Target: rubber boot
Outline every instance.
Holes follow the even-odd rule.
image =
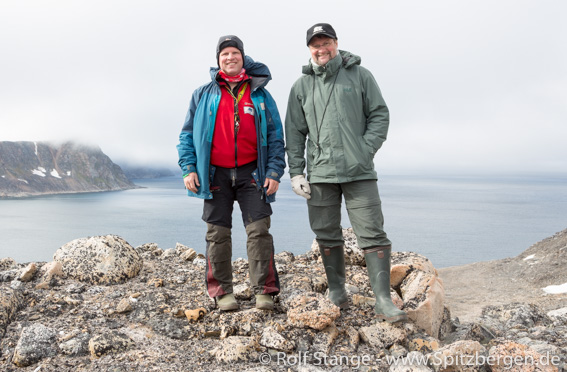
[[[345,309],[349,307],[347,293],[345,287],[345,270],[344,247],[342,244],[341,246],[329,247],[320,245],[319,247],[328,282],[328,297],[334,304],[342,309]]]
[[[366,263],[369,277],[373,291],[376,297],[375,311],[379,320],[391,323],[407,320],[407,314],[403,311],[399,309],[393,304],[390,293],[390,267],[391,245],[368,248],[364,250]]]

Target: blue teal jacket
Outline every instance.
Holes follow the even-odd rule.
[[[210,73],[212,81],[200,87],[194,91],[177,146],[179,157],[178,163],[184,174],[197,171],[200,186],[196,194],[188,190],[188,195],[211,200],[213,196],[210,190],[210,184],[213,178],[215,167],[210,164],[211,147],[217,112],[221,96],[221,89],[216,79],[220,68],[211,66]],[[244,65],[246,72],[251,78],[251,97],[255,110],[255,117],[258,151],[257,168],[252,175],[256,182],[257,187],[262,189],[267,203],[275,201],[275,194],[266,197],[266,191],[263,187],[266,177],[279,181],[284,172],[285,163],[283,131],[280,116],[275,101],[265,88],[271,77],[268,67],[262,63],[253,61],[249,56],[245,56]]]

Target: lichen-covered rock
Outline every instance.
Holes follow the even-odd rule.
[[[508,341],[490,348],[489,353],[490,360],[492,361],[491,366],[493,372],[535,372],[546,371],[553,372],[558,371],[558,367],[553,363],[553,359],[548,355],[543,355],[529,347],[512,341]]]
[[[77,239],[70,242],[58,249],[54,255],[54,260],[62,263],[64,273],[69,276],[78,280],[94,284],[108,285],[122,283],[128,279],[136,276],[142,267],[143,263],[142,259],[133,247],[120,237],[115,235],[108,235],[104,236],[100,236]]]
[[[211,351],[211,353],[218,361],[224,363],[244,362],[252,360],[251,353],[255,348],[257,344],[253,337],[237,336],[228,337],[220,342],[219,346]]]
[[[21,291],[15,290],[11,288],[3,286],[0,286],[0,341],[1,341],[7,326],[11,322],[15,316],[17,312],[24,304],[24,297]]]
[[[438,337],[441,340],[445,340],[455,329],[455,325],[451,317],[451,313],[448,307],[444,305],[443,317],[439,328]]]
[[[248,300],[252,298],[253,294],[252,290],[249,285],[243,283],[241,284],[235,285],[233,288],[233,293],[236,299],[239,299]]]
[[[400,286],[404,303],[404,309],[407,313],[409,318],[430,335],[437,338],[439,334],[439,330],[444,318],[444,288],[441,280],[435,273],[431,273],[424,271],[417,270],[411,272],[403,281]]]
[[[57,261],[52,261],[42,266],[42,267],[40,271],[43,273],[42,280],[43,282],[47,282],[48,283],[55,277],[62,277],[64,276],[62,263]]]
[[[417,351],[423,353],[430,353],[435,351],[439,349],[441,344],[439,340],[428,335],[422,334],[409,335],[406,341],[407,346],[410,351]]]
[[[482,325],[476,322],[470,322],[459,326],[453,336],[454,340],[472,340],[477,341],[483,344],[487,344],[491,340],[495,338],[495,335],[488,329]]]
[[[116,308],[116,312],[119,313],[125,313],[129,312],[133,310],[132,304],[129,298],[125,298],[121,299]]]
[[[318,330],[322,330],[328,326],[340,316],[340,308],[333,304],[331,300],[319,293],[310,292],[293,297],[285,302],[288,309],[287,314],[289,324],[296,327],[308,327]]]
[[[496,336],[504,336],[505,330],[509,328],[521,326],[526,328],[530,328],[539,323],[546,324],[551,323],[551,321],[544,312],[539,309],[535,304],[512,303],[507,305],[495,306],[488,306],[483,309],[480,323]]]
[[[37,271],[37,265],[34,263],[30,263],[22,270],[20,275],[18,279],[23,282],[30,282]]]
[[[358,348],[360,341],[360,335],[358,331],[358,330],[351,326],[348,326],[345,331],[345,334],[348,340],[348,344],[351,348],[352,350],[356,351]]]
[[[276,264],[286,265],[291,264],[295,261],[295,256],[292,252],[286,251],[282,251],[284,252],[277,253],[274,257]]]
[[[21,336],[16,346],[12,360],[14,364],[20,367],[25,367],[33,364],[44,358],[53,356],[57,354],[56,337],[56,332],[52,329],[45,327],[43,324],[37,323],[29,326],[22,330]]]
[[[411,272],[418,271],[430,274],[438,275],[437,271],[430,260],[423,256],[413,252],[392,252],[391,261],[391,286],[396,287],[400,286],[404,280]]]
[[[366,266],[364,258],[364,254],[361,248],[359,248],[356,237],[352,228],[343,229],[344,248],[345,256],[345,264],[351,265]]]
[[[334,324],[332,324],[316,334],[314,338],[311,350],[313,354],[318,353],[323,353],[324,355],[328,355],[330,351],[333,344],[339,335],[339,332],[337,328]]]
[[[254,308],[235,312],[225,312],[220,315],[217,322],[216,322],[221,329],[228,329],[233,326],[235,334],[243,336],[249,336],[254,330],[263,329],[265,324],[271,316],[270,312],[268,312]]]
[[[17,266],[17,262],[12,258],[10,257],[0,258],[0,271],[4,271],[12,269],[15,269]]]
[[[287,276],[280,278],[282,282],[282,289],[293,288],[292,290],[309,292],[314,291],[312,278],[307,275],[294,275],[292,276]]]
[[[80,356],[88,354],[89,350],[90,333],[82,333],[72,338],[59,343],[58,347],[61,352],[66,355],[75,357],[76,356]]]
[[[379,349],[391,347],[393,344],[401,342],[406,336],[405,330],[395,325],[386,322],[382,322],[369,326],[360,328],[359,331],[361,338],[366,344]]]
[[[91,356],[96,357],[100,357],[106,354],[111,353],[119,353],[127,350],[135,345],[133,341],[126,335],[115,331],[110,332],[95,336],[90,339],[88,345]]]
[[[356,237],[352,228],[347,228],[342,230],[344,245],[345,264],[350,265],[365,266],[364,254],[361,248],[359,248]],[[318,242],[314,239],[311,247],[311,251],[317,256],[320,255]]]
[[[259,343],[263,346],[269,348],[278,350],[286,352],[290,352],[294,350],[295,346],[294,342],[287,339],[273,328],[271,326],[263,329],[261,338]]]
[[[182,340],[188,339],[190,335],[189,331],[188,322],[183,319],[176,318],[162,314],[154,316],[148,321],[148,324],[152,329],[155,332],[173,339]]]
[[[435,371],[452,371],[459,372],[480,371],[482,370],[486,360],[487,354],[486,348],[476,341],[465,340],[467,341],[458,341],[443,347],[434,352],[427,355],[430,364]]]
[[[192,261],[197,257],[197,253],[194,249],[190,248],[187,248],[187,249],[181,252],[180,254],[180,258],[183,260],[188,261]]]

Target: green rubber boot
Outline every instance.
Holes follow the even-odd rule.
[[[345,269],[344,246],[327,247],[321,245],[319,246],[323,263],[328,281],[328,297],[334,304],[342,309],[345,309],[349,307],[347,294],[345,287]]]
[[[403,311],[399,309],[393,304],[390,293],[390,267],[391,245],[387,246],[381,246],[369,248],[364,250],[366,263],[369,277],[373,291],[376,297],[375,311],[379,320],[391,323],[407,320],[407,314]]]

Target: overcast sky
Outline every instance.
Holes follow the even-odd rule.
[[[337,32],[340,47],[362,57],[362,64],[373,72],[391,112],[390,136],[375,159],[379,172],[402,174],[431,172],[459,174],[549,172],[567,174],[567,2],[560,0],[483,0],[297,1],[203,1],[171,0],[25,1],[3,1],[0,6],[0,140],[76,140],[96,144],[114,160],[177,166],[176,145],[192,91],[209,80],[209,66],[215,66],[215,46],[220,35],[237,34],[244,42],[245,53],[269,66],[274,78],[268,85],[284,120],[289,90],[310,57],[305,41],[306,29],[316,22],[330,22]]]

